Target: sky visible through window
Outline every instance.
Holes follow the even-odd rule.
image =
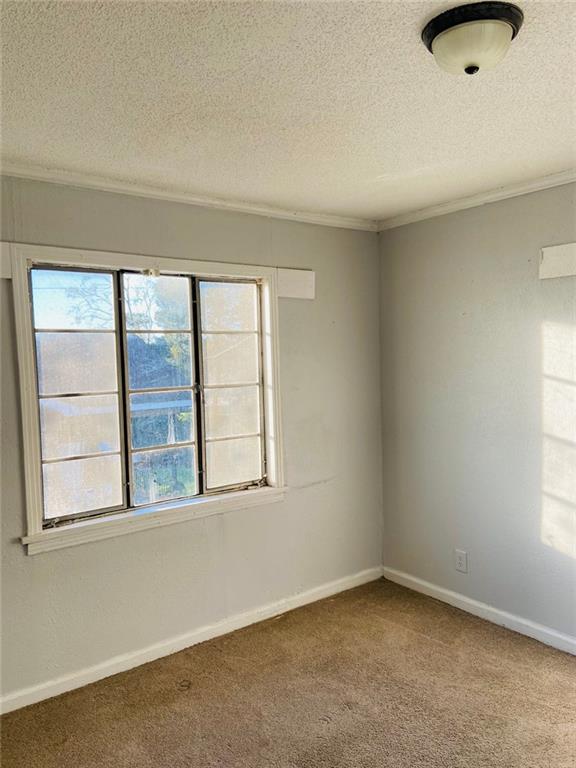
[[[114,329],[114,299],[112,275],[92,272],[34,269],[31,274],[34,308],[35,327],[51,329]]]

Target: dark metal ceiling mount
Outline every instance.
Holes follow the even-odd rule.
[[[512,40],[516,37],[523,23],[524,17],[522,10],[514,4],[503,2],[478,2],[452,8],[440,14],[434,18],[424,27],[421,37],[427,49],[432,53],[432,44],[435,38],[443,32],[456,26],[470,22],[492,20],[508,23],[512,29]]]

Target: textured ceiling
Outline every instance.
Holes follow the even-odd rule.
[[[428,18],[452,4],[443,2],[94,2],[18,2],[3,2],[3,158],[8,167],[72,172],[123,182],[156,186],[164,190],[305,211],[381,219],[498,187],[570,169],[576,165],[576,3],[519,1],[527,20],[500,68],[468,79],[440,72],[418,37]]]

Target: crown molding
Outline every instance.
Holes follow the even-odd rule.
[[[571,183],[576,182],[576,169],[571,169],[513,185],[499,187],[489,191],[435,205],[378,221],[374,220],[277,208],[249,203],[241,203],[180,192],[173,192],[150,185],[138,185],[106,179],[88,174],[42,169],[3,162],[0,175],[75,187],[181,203],[207,208],[317,225],[363,231],[378,232],[463,210]]]
[[[378,224],[378,231],[384,231],[408,224],[491,203],[571,183],[576,182],[576,168],[557,173],[509,186],[504,186],[485,192],[451,201],[382,220]]]
[[[174,192],[150,185],[141,185],[106,179],[88,174],[43,169],[12,164],[8,162],[2,164],[1,175],[6,176],[81,188],[188,204],[206,208],[261,216],[265,217],[331,227],[374,232],[378,231],[378,222],[374,220],[278,208],[245,202],[233,202],[226,200],[201,196],[184,192]]]

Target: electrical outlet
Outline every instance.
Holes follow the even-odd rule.
[[[454,551],[454,559],[455,569],[463,573],[468,573],[468,552],[464,550],[456,549]]]

